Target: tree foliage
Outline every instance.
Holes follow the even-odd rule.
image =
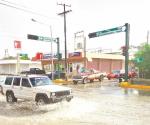
[[[150,78],[150,45],[148,44],[143,44],[135,55],[135,63],[136,67],[140,68],[139,69],[139,72],[146,78]]]

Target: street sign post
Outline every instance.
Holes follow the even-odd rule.
[[[89,38],[92,38],[102,36],[116,33],[123,32],[123,30],[122,26],[118,27],[117,27],[105,30],[95,32],[91,33],[89,33],[89,36],[88,34]]]
[[[32,40],[38,40],[38,41],[51,42],[51,44],[52,44],[52,42],[55,42],[57,44],[57,59],[58,59],[58,65],[59,65],[59,62],[62,59],[62,54],[60,53],[60,42],[59,42],[59,38],[58,37],[57,38],[50,38],[51,37],[37,36],[37,35],[31,35],[31,34],[27,34],[27,38]],[[53,59],[53,56],[51,58]],[[60,70],[59,68],[58,70]],[[51,46],[52,47],[52,45]],[[52,49],[52,48],[51,48]],[[52,55],[53,55],[53,54]],[[53,61],[52,61],[53,62]],[[53,65],[53,64],[52,65]]]
[[[34,35],[28,34],[27,37],[28,39],[41,41],[50,42],[55,42],[56,40],[57,39],[53,38],[41,36]]]
[[[126,49],[124,54],[125,58],[125,82],[129,81],[128,80],[128,69],[129,55],[128,51],[129,47],[129,36],[130,28],[130,24],[127,23],[123,26],[117,27],[105,30],[94,32],[88,34],[89,38],[91,38],[107,35],[121,32],[125,32],[125,47]]]
[[[126,48],[125,55],[125,82],[128,82],[128,67],[129,57],[129,53],[128,48],[129,50],[129,40],[130,28],[130,24],[126,23],[125,26],[125,44]]]

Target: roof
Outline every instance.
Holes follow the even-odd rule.
[[[126,58],[122,55],[116,54],[110,54],[96,53],[86,53],[86,55],[88,59],[89,60],[93,58],[97,58],[106,59],[114,59],[119,60],[123,60]]]
[[[40,61],[36,61],[26,60],[19,60],[19,63],[22,64],[40,64],[41,62]],[[17,62],[17,60],[0,60],[0,64],[16,64]]]

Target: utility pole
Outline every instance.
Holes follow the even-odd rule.
[[[67,69],[67,44],[66,31],[66,13],[72,12],[70,11],[72,10],[67,10],[66,12],[66,6],[71,7],[71,5],[61,4],[56,4],[59,5],[63,6],[64,10],[63,12],[58,14],[59,15],[63,15],[64,17],[64,35],[65,49],[65,72],[66,74],[68,70]],[[67,76],[66,79],[67,81]]]

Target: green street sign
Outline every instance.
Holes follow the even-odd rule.
[[[53,42],[51,41],[56,42],[56,39],[48,37],[40,36],[28,34],[27,37],[29,39],[41,41],[51,42]]]
[[[88,35],[90,39],[91,38],[102,36],[112,34],[122,32],[124,32],[122,26],[118,27],[117,27],[105,30],[94,32],[92,33],[88,33],[90,34]]]
[[[122,27],[117,27],[115,28],[109,29],[97,32],[96,35],[97,37],[101,36],[115,33],[122,32]]]
[[[51,37],[46,37],[40,36],[38,38],[39,41],[43,41],[50,42],[54,40],[54,39],[49,38]]]
[[[139,57],[135,59],[137,63],[140,63],[144,61],[144,58],[143,57]]]

